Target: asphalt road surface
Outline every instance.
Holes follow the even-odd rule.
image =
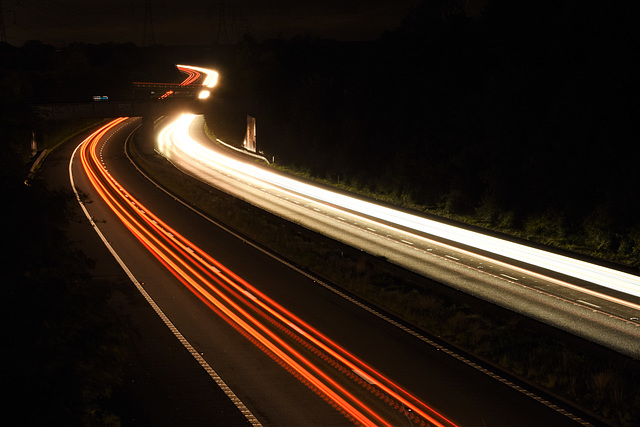
[[[253,417],[264,426],[322,426],[353,425],[350,421],[213,312],[171,274],[122,225],[91,187],[76,158],[72,168],[77,188],[86,195],[86,206],[97,226],[140,285],[185,340],[186,347],[151,307],[99,238],[78,206],[76,213],[78,220],[71,229],[72,237],[98,263],[94,272],[96,281],[107,281],[114,289],[113,305],[129,317],[131,334],[136,337],[135,353],[127,364],[125,385],[117,394],[125,405],[123,425],[249,425]],[[137,124],[133,121],[109,135],[100,149],[102,160],[113,177],[148,209],[245,280],[314,327],[461,426],[569,426],[584,423],[550,401],[500,380],[446,349],[425,340],[351,301],[223,230],[175,201],[140,175],[125,156],[123,146],[125,139]],[[69,160],[79,140],[75,138],[47,158],[43,174],[52,188],[69,189]],[[193,352],[214,370],[249,412],[249,418],[203,367]]]
[[[327,189],[306,180],[280,174],[273,169],[256,164],[211,142],[204,133],[204,117],[185,115],[177,120],[173,118],[163,123],[158,149],[177,167],[226,192],[271,213],[376,256],[383,257],[400,266],[464,292],[635,358],[640,357],[640,326],[638,315],[640,309],[640,277],[503,239],[434,221],[376,203],[371,203],[341,192]]]

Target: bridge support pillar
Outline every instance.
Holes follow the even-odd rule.
[[[243,142],[243,146],[245,149],[254,153],[256,152],[256,121],[254,117],[247,115],[247,125],[246,134],[245,138]]]

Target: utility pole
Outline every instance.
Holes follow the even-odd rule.
[[[217,44],[222,43],[235,43],[246,29],[246,25],[242,3],[237,0],[235,2],[223,1],[217,3],[217,11],[212,12],[217,14],[217,28],[214,42]]]
[[[216,44],[221,42],[221,38],[228,39],[229,35],[228,11],[228,6],[225,1],[218,4],[218,24],[216,38],[215,40]],[[233,22],[230,24],[233,25]]]
[[[152,10],[151,0],[146,0],[145,5],[144,19],[143,38],[143,46],[148,45],[155,45],[155,38],[153,29]]]
[[[3,12],[2,1],[0,0],[0,42],[7,42],[5,27],[4,18]]]

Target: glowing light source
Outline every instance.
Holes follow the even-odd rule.
[[[640,296],[640,277],[620,271],[512,242],[431,220],[318,187],[242,162],[218,152],[213,151],[193,139],[189,133],[189,128],[196,115],[185,115],[168,125],[160,135],[160,146],[171,144],[185,155],[184,161],[192,161],[205,165],[214,170],[223,170],[228,173],[241,175],[243,180],[273,186],[281,191],[287,191],[300,196],[341,208],[421,233],[439,237],[501,256],[510,259],[522,262],[596,284],[629,295]]]
[[[185,65],[177,65],[177,69],[178,68],[183,71],[193,73],[198,75],[195,79],[187,78],[188,83],[184,83],[187,84],[194,82],[200,75],[200,73],[206,76],[202,86],[210,88],[215,86],[217,82],[218,78],[218,74],[216,71],[200,67]]]

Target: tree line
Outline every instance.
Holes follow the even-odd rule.
[[[638,92],[637,68],[640,38],[630,10],[624,7],[575,1],[546,1],[523,4],[499,0],[488,1],[480,13],[470,14],[455,1],[422,1],[397,28],[373,42],[350,43],[300,36],[289,40],[243,41],[225,64],[229,67],[210,118],[216,129],[232,138],[242,138],[243,112],[257,117],[259,147],[280,164],[302,171],[313,177],[403,204],[545,243],[569,248],[638,267],[640,263],[640,224],[637,214],[640,208],[640,168],[636,167],[640,152],[635,136],[639,109],[634,94]]]

